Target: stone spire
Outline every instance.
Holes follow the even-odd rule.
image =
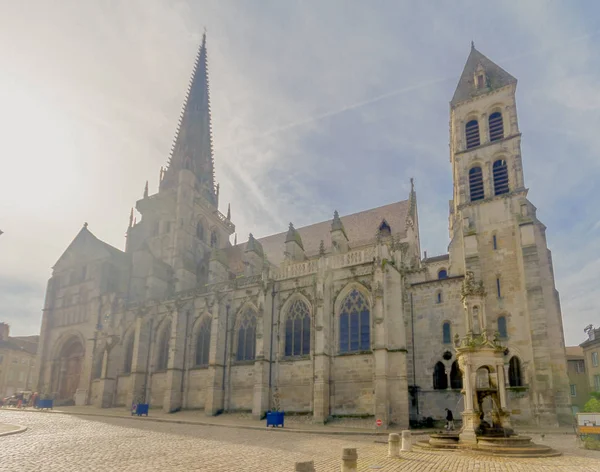
[[[518,81],[510,74],[489,59],[475,48],[474,43],[472,43],[470,52],[451,102],[451,106],[455,106],[476,96],[485,94],[503,87],[510,84],[514,84]],[[477,87],[475,82],[476,80],[475,76],[478,69],[484,70],[485,78],[485,82],[483,87]]]
[[[229,202],[228,206],[227,215],[227,220],[231,220],[231,206]]]
[[[129,220],[129,228],[131,228],[133,226],[134,212],[133,206],[131,209]]]
[[[147,198],[148,197],[148,193],[149,189],[148,186],[148,182],[147,180],[145,186],[144,191],[143,198]]]
[[[337,210],[335,210],[330,232],[331,232],[332,250],[333,254],[346,252],[349,250],[348,239],[345,230],[344,226],[340,218]]]
[[[206,33],[204,33],[194,66],[178,125],[167,167],[160,185],[160,189],[166,189],[177,185],[179,170],[188,169],[196,175],[200,191],[207,200],[217,206],[217,197],[215,187],[209,91],[206,39]]]
[[[285,243],[292,242],[296,242],[303,250],[303,245],[301,237],[298,231],[294,228],[293,223],[289,222],[289,228],[287,233]]]

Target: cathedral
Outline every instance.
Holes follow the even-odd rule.
[[[372,418],[402,427],[423,417],[443,418],[446,406],[458,414],[463,410],[463,377],[456,359],[455,339],[469,332],[493,338],[505,347],[503,376],[508,386],[507,401],[514,423],[552,425],[572,421],[561,311],[544,224],[537,219],[535,206],[527,199],[515,97],[517,80],[472,46],[450,105],[450,160],[454,190],[449,203],[449,253],[430,257],[421,255],[416,192],[412,184],[408,199],[346,216],[332,210],[332,219],[296,229],[291,223],[283,232],[238,244],[229,209],[224,215],[219,209],[219,186],[215,183],[205,35],[198,53],[169,160],[162,172],[158,192],[150,195],[147,185],[142,199],[136,202],[139,221],[131,213],[124,252],[98,239],[85,224],[55,264],[47,288],[38,354],[38,391],[62,404],[126,407],[137,401],[168,412],[194,408],[213,416],[225,412],[250,412],[259,419],[276,404],[286,413],[311,415],[316,424],[338,417]]]

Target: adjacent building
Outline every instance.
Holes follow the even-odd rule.
[[[285,412],[310,414],[320,424],[335,416],[375,418],[402,426],[425,415],[443,419],[445,407],[462,411],[462,376],[454,348],[455,335],[465,334],[465,309],[476,332],[498,337],[506,346],[503,375],[509,387],[508,402],[515,421],[550,425],[571,421],[571,400],[559,299],[544,227],[527,195],[516,103],[516,79],[472,46],[450,106],[450,165],[454,188],[449,203],[449,253],[422,259],[416,189],[413,184],[406,199],[341,217],[335,210],[331,219],[300,228],[291,225],[283,232],[238,244],[231,212],[219,212],[219,186],[215,183],[209,99],[206,36],[199,51],[167,168],[162,170],[158,191],[152,195],[147,186],[136,207],[142,218],[131,217],[124,251],[100,241],[85,225],[53,267],[46,294],[39,353],[39,389],[54,396],[58,403],[92,404],[108,407],[146,401],[169,412],[184,408],[203,409],[209,416],[225,411],[248,411],[258,418],[272,406],[275,391]]]
[[[567,362],[567,370],[569,379],[571,400],[573,415],[583,410],[585,404],[590,398],[589,392],[590,392],[588,375],[586,369],[586,365],[585,356],[583,350],[580,346],[566,346]]]
[[[0,398],[7,397],[21,391],[31,391],[36,383],[35,372],[35,368],[37,349],[39,339],[39,335],[10,337],[10,326],[6,323],[0,323]]]
[[[588,336],[587,340],[580,344],[581,349],[582,348],[586,366],[589,385],[590,392],[600,392],[600,365],[599,361],[600,351],[600,328],[595,328],[590,324],[585,330],[585,331]]]

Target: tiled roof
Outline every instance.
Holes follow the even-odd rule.
[[[406,236],[406,218],[411,204],[406,200],[345,216],[340,217],[344,227],[351,248],[357,248],[373,242],[380,224],[385,219],[391,229],[392,234],[401,238]],[[332,245],[330,230],[333,218],[325,221],[296,229],[302,240],[306,255],[310,257],[318,255],[321,240],[324,241],[325,248],[329,249]],[[273,235],[258,239],[270,263],[279,265],[284,259],[286,232]],[[235,246],[240,249],[239,257],[241,261],[241,255],[245,249],[246,243]]]
[[[423,259],[423,262],[426,263],[433,263],[442,261],[449,260],[449,254],[443,254],[445,255],[441,255],[430,257]]]

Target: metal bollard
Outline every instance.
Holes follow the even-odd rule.
[[[341,472],[357,472],[357,462],[358,456],[356,448],[343,448],[342,455],[342,459]]]
[[[308,461],[304,462],[296,462],[295,465],[295,471],[298,472],[315,472],[314,463],[313,461]]]
[[[396,458],[399,457],[400,447],[400,435],[396,433],[390,433],[388,439],[388,457]]]
[[[401,451],[404,452],[410,452],[412,449],[412,444],[411,433],[409,430],[406,430],[402,431],[402,447]]]

